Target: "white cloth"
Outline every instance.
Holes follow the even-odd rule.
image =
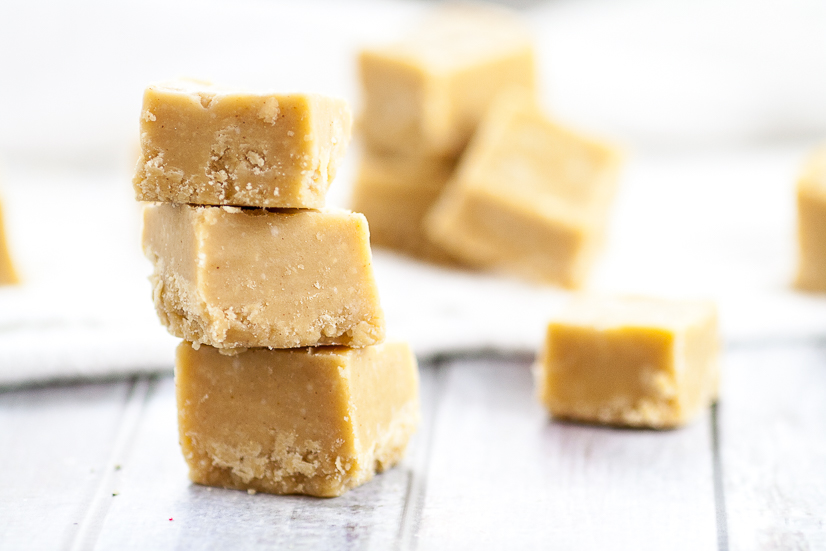
[[[723,335],[727,343],[826,337],[826,297],[800,293],[791,288],[795,254],[793,182],[806,146],[726,154],[631,159],[624,170],[607,242],[587,289],[599,293],[628,293],[670,297],[714,298],[720,307]],[[8,229],[13,252],[25,282],[22,286],[0,288],[0,385],[83,377],[102,377],[171,369],[176,340],[165,333],[153,310],[148,275],[152,269],[139,250],[139,206],[133,201],[128,173],[70,173],[63,171],[9,173],[13,185],[5,190]],[[374,263],[390,336],[409,340],[420,357],[485,349],[532,353],[539,349],[546,322],[571,296],[569,292],[496,275],[445,269],[376,249]],[[336,184],[342,197],[353,172],[346,169]],[[28,207],[37,197],[37,208]]]

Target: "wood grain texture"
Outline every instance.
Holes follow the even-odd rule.
[[[422,426],[412,442],[404,462],[339,498],[325,499],[297,496],[248,495],[244,492],[199,486],[188,481],[186,468],[178,446],[173,381],[164,378],[150,397],[142,421],[136,431],[129,455],[124,458],[112,489],[116,492],[94,548],[105,550],[154,549],[389,549],[395,546],[400,536],[408,492],[418,474],[414,469],[425,460],[420,442],[427,442],[427,429],[433,423],[427,412],[433,391],[433,370],[425,367],[422,371],[422,400],[425,412]]]
[[[721,463],[729,545],[730,550],[826,549],[826,346],[798,346],[736,349],[728,353],[723,373],[723,397],[718,408]]]
[[[332,499],[256,494],[191,485],[178,445],[173,381],[166,378],[0,392],[0,549],[401,549],[692,549],[822,549],[826,541],[826,346],[798,345],[732,349],[725,355],[723,398],[717,410],[716,455],[711,414],[683,429],[663,432],[613,429],[551,421],[536,399],[528,359],[478,355],[421,365],[423,421],[403,463],[342,497]],[[716,515],[725,521],[717,530]]]
[[[443,397],[438,407],[425,502],[416,547],[420,549],[681,549],[694,550],[713,549],[717,547],[709,417],[705,416],[685,429],[663,432],[615,429],[552,422],[535,398],[532,378],[526,362],[473,360],[454,362],[445,367]]]
[[[101,479],[105,474],[105,467],[120,425],[132,384],[128,381],[104,384],[90,384],[22,390],[0,394],[0,549],[54,550],[68,547],[77,535]]]

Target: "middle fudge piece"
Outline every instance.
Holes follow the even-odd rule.
[[[175,336],[221,348],[271,347],[288,348],[329,344],[361,347],[381,342],[384,337],[384,322],[372,267],[367,222],[363,215],[342,210],[292,210],[274,211],[228,207],[205,207],[162,203],[145,208],[143,243],[145,253],[154,265],[153,283],[155,305],[161,320]]]

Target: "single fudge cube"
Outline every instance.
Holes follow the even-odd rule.
[[[718,335],[716,309],[713,303],[698,301],[672,301],[637,298],[585,300],[576,303],[548,326],[545,348],[537,368],[539,396],[552,415],[560,418],[588,422],[641,427],[664,428],[679,426],[690,420],[715,400],[718,386]]]
[[[362,158],[359,173],[354,186],[352,205],[353,210],[364,214],[370,224],[371,242],[374,246],[387,247],[409,255],[436,262],[451,263],[450,256],[427,238],[422,224],[425,215],[442,191],[456,164],[453,160],[444,158],[383,154],[367,150]]]
[[[381,342],[384,337],[384,321],[372,268],[368,226],[363,215],[335,209],[317,210],[272,211],[231,207],[207,207],[160,203],[145,208],[143,243],[145,253],[154,264],[153,284],[155,305],[161,320],[175,336],[221,348],[263,347],[286,348],[332,344],[361,347]]]
[[[452,255],[470,265],[514,273],[536,280],[572,287],[581,285],[601,241],[618,171],[619,156],[612,148],[578,135],[546,119],[526,92],[514,89],[497,99],[463,157],[454,176],[426,218],[425,227],[429,237]]]
[[[235,356],[222,355],[219,350],[204,345],[196,350],[187,341],[178,346],[175,372],[180,441],[192,481],[207,485],[284,494],[298,493],[319,496],[338,496],[398,462],[419,420],[418,375],[415,358],[405,343],[387,343],[360,349],[332,347],[285,350],[251,349]]]
[[[798,217],[797,221],[799,254],[797,281],[797,286],[806,290],[826,292],[826,145],[817,150],[807,161],[797,184],[797,203]]]
[[[201,204],[285,208],[316,208],[324,206],[326,193],[346,150],[351,131],[351,113],[343,100],[310,94],[261,94],[222,90],[207,84],[189,80],[149,86],[145,91],[140,126],[141,155],[133,182],[138,200]]]
[[[0,209],[0,285],[7,285],[19,283],[19,280],[10,255],[6,239],[2,209]]]
[[[364,97],[364,107],[360,122],[366,142],[374,148],[419,155],[456,156],[464,148],[489,105],[499,92],[512,85],[535,87],[535,75],[533,47],[527,31],[510,13],[488,7],[455,5],[440,9],[400,42],[380,48],[362,51],[358,60]]]

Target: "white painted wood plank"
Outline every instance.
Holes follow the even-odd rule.
[[[624,430],[551,422],[534,396],[533,382],[526,362],[510,362],[502,360],[455,361],[445,368],[443,394],[438,407],[420,527],[414,541],[417,549],[600,549],[704,550],[717,548],[711,428],[708,414],[687,428],[671,431]]]
[[[10,391],[0,393],[0,549],[54,550],[68,546],[75,537],[101,478],[119,426],[131,383],[120,382]]]
[[[324,499],[296,496],[249,495],[244,492],[211,488],[191,484],[178,446],[173,382],[171,378],[162,379],[150,399],[128,456],[112,481],[111,503],[96,542],[96,550],[154,549],[389,549],[396,545],[405,511],[405,502],[409,487],[417,483],[413,473],[427,458],[420,451],[430,422],[427,413],[433,390],[433,369],[422,366],[422,398],[425,419],[402,464],[338,498]]]
[[[804,550],[826,549],[826,345],[742,349],[729,352],[723,375],[723,397],[718,408],[722,473],[724,482],[729,548],[733,550],[786,549]]]

